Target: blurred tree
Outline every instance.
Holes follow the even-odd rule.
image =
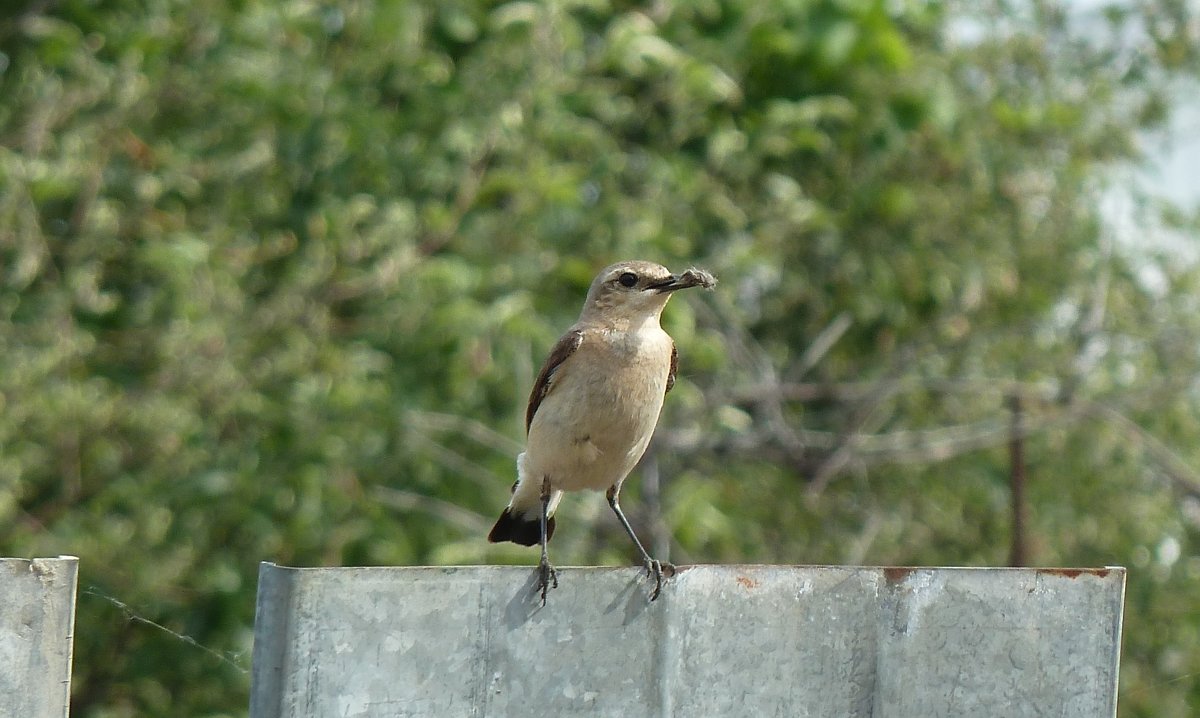
[[[1198,271],[1177,253],[1111,234],[1097,208],[1111,169],[1139,159],[1138,133],[1163,126],[1172,81],[1196,75],[1197,16],[1182,0],[1108,7],[1103,32],[1081,35],[1060,4],[1045,2],[932,3],[826,0],[781,3],[467,2],[76,0],[28,3],[0,18],[0,540],[0,554],[82,557],[73,708],[81,716],[243,715],[258,560],[308,565],[532,561],[527,552],[482,541],[511,481],[526,393],[541,356],[574,315],[594,269],[620,256],[705,265],[725,280],[715,295],[677,299],[665,319],[681,348],[681,379],[627,508],[676,560],[993,565],[1008,558],[1009,401],[1021,398],[1032,563],[1131,565],[1121,702],[1126,715],[1187,716],[1200,704],[1197,657],[1200,500],[1197,451]],[[563,563],[631,560],[599,501],[568,501],[555,553]],[[216,650],[214,655],[132,618],[129,610]],[[1195,235],[1196,221],[1174,210],[1165,215]]]

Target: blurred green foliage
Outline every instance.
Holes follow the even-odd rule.
[[[1113,233],[1098,212],[1112,170],[1139,160],[1139,137],[1166,122],[1172,82],[1197,74],[1195,5],[1171,0],[1108,8],[1103,31],[1083,39],[1058,3],[847,0],[639,2],[55,0],[9,4],[0,31],[0,555],[82,557],[73,710],[85,717],[244,715],[258,561],[302,565],[530,562],[531,552],[482,540],[507,495],[529,386],[543,354],[573,318],[594,270],[621,257],[709,267],[723,280],[716,294],[677,297],[665,319],[681,350],[681,373],[641,480],[632,481],[626,503],[637,524],[677,561],[991,565],[1008,559],[1009,396],[1024,398],[1033,564],[1130,566],[1120,711],[1127,716],[1189,716],[1200,706],[1200,524],[1197,269],[1175,250]],[[597,498],[567,499],[553,556],[562,563],[630,562],[629,547]],[[223,655],[208,653],[131,618],[105,595]],[[1167,208],[1190,242],[1198,225],[1185,210]]]

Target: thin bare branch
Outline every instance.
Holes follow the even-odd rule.
[[[1059,393],[1058,383],[1052,381],[1034,382],[1020,382],[1007,379],[980,379],[964,380],[908,376],[891,380],[855,382],[792,382],[775,385],[759,384],[740,386],[729,390],[725,396],[734,403],[752,403],[760,400],[765,396],[777,396],[789,401],[807,401],[824,400],[850,402],[870,400],[879,394],[884,384],[895,384],[895,391],[901,393],[923,391],[943,393],[992,395],[998,400],[1015,392],[1021,393],[1024,397],[1050,401],[1057,400]]]
[[[813,340],[799,359],[794,374],[795,378],[802,377],[818,364],[852,325],[853,321],[849,312],[843,311],[836,316]]]
[[[492,449],[507,456],[514,456],[522,450],[522,444],[478,421],[469,417],[454,414],[416,410],[410,410],[406,415],[407,422],[411,426],[434,431],[452,431],[468,438],[480,445]]]
[[[1200,473],[1195,470],[1176,452],[1151,433],[1129,417],[1112,407],[1097,403],[1089,402],[1091,409],[1102,417],[1123,430],[1131,438],[1144,448],[1150,457],[1159,467],[1170,482],[1183,492],[1200,499]]]
[[[883,512],[879,510],[872,510],[867,515],[861,530],[845,547],[842,561],[847,565],[861,565],[865,559],[871,545],[883,527]]]
[[[669,528],[663,517],[661,498],[661,477],[655,448],[651,447],[646,453],[640,463],[641,485],[641,492],[648,518],[649,542],[653,555],[663,560],[668,560],[672,542]]]
[[[456,525],[468,533],[483,534],[491,525],[489,518],[438,498],[422,495],[414,492],[383,486],[375,486],[373,492],[374,498],[381,503],[400,511],[417,511],[429,514],[448,523]]]
[[[1028,565],[1028,543],[1026,539],[1026,529],[1028,525],[1028,505],[1026,499],[1026,470],[1024,454],[1024,415],[1020,394],[1013,394],[1009,399],[1009,407],[1011,415],[1011,436],[1009,444],[1010,460],[1011,534],[1009,566],[1019,567]]]
[[[852,459],[854,463],[868,465],[895,463],[937,463],[965,453],[1004,445],[1012,436],[1009,424],[1003,416],[978,422],[921,430],[901,430],[879,434],[855,433],[847,437],[854,448]],[[736,436],[707,439],[699,434],[666,432],[662,438],[663,444],[679,452],[700,451],[753,452],[766,459],[772,459],[772,450],[780,450],[770,433],[750,432]],[[1089,413],[1082,405],[1069,407],[1034,420],[1025,420],[1022,429],[1024,437],[1075,423]],[[840,433],[799,429],[798,434],[807,447],[835,451],[846,442],[847,436]]]
[[[427,436],[419,433],[414,433],[411,440],[428,451],[437,462],[458,474],[473,480],[482,487],[488,489],[507,484],[505,480],[494,472],[476,463]]]
[[[871,400],[854,411],[848,430],[843,434],[840,445],[820,464],[810,478],[807,491],[810,498],[817,496],[827,487],[828,483],[848,465],[856,454],[861,437],[866,436],[862,432],[876,430],[885,420],[881,409],[900,390],[897,381],[883,382],[880,391],[874,393]]]

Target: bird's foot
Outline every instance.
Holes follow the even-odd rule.
[[[543,558],[539,563],[538,568],[538,580],[537,584],[540,596],[542,608],[546,605],[548,588],[557,588],[558,584],[556,571],[547,559]]]
[[[651,558],[645,564],[647,575],[654,579],[655,585],[648,600],[652,601],[656,600],[660,595],[664,579],[672,577],[676,574],[676,567],[670,563]]]

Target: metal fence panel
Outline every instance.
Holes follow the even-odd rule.
[[[0,558],[0,716],[28,718],[63,718],[68,715],[78,558],[64,556],[51,559],[28,559]]]
[[[1125,571],[1121,569],[1018,569],[702,566],[686,567],[665,586],[660,600],[648,604],[646,579],[632,568],[563,568],[544,609],[534,594],[532,569],[514,567],[449,567],[294,569],[265,564],[261,568],[252,683],[251,718],[353,716],[872,716],[876,718],[1051,715],[1064,718],[1114,716]]]

